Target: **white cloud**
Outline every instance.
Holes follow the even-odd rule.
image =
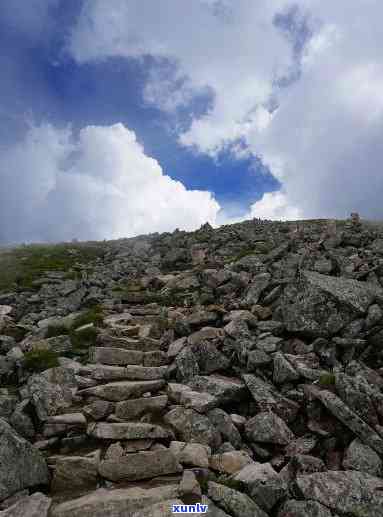
[[[262,158],[274,175],[282,181],[284,206],[297,208],[307,217],[328,216],[346,216],[351,210],[357,210],[369,217],[381,217],[381,193],[383,189],[383,154],[381,140],[383,129],[383,69],[381,62],[383,4],[377,0],[354,1],[296,0],[298,20],[289,32],[289,17],[284,17],[287,29],[283,32],[272,23],[276,13],[287,13],[292,3],[284,0],[254,0],[180,2],[176,0],[130,2],[115,0],[107,5],[103,0],[88,0],[71,38],[71,51],[79,62],[104,59],[115,55],[140,59],[146,55],[169,60],[177,66],[179,75],[188,79],[178,87],[173,101],[163,102],[172,87],[166,82],[161,86],[154,76],[147,88],[151,94],[150,101],[168,109],[187,103],[193,91],[206,87],[214,92],[213,107],[204,116],[194,119],[189,130],[179,136],[182,143],[213,155],[229,144],[244,140],[250,152]],[[297,55],[296,46],[305,29],[301,22],[306,19],[312,34],[301,55]],[[301,71],[296,81],[280,89],[276,88],[275,77],[289,76],[294,68]],[[277,95],[279,108],[269,117],[263,111],[273,95]],[[271,206],[282,199],[275,195],[263,199],[264,205]]]
[[[23,141],[0,153],[0,181],[8,188],[0,190],[0,241],[25,241],[117,238],[158,231],[168,231],[177,228],[191,230],[208,221],[214,225],[219,206],[209,192],[187,190],[183,184],[165,175],[157,161],[145,155],[143,148],[137,141],[134,133],[119,123],[109,127],[88,126],[82,129],[76,137],[69,129],[61,130],[48,125],[31,128]]]
[[[251,205],[249,218],[257,218],[271,220],[297,220],[302,218],[302,214],[298,207],[290,206],[287,197],[281,192],[272,192],[263,194],[262,199]]]

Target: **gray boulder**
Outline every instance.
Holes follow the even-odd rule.
[[[369,475],[365,473],[354,471],[327,471],[298,477],[296,483],[298,491],[305,499],[317,501],[333,511],[348,515],[351,517],[375,517],[382,514],[383,510],[383,480]]]
[[[49,509],[51,505],[51,499],[42,493],[37,492],[29,496],[23,497],[13,505],[0,513],[0,517],[47,517]]]
[[[0,418],[0,502],[16,492],[25,488],[30,488],[41,485],[47,485],[49,481],[48,469],[45,461],[40,452],[36,449],[27,441],[16,433],[12,427],[4,420]]]

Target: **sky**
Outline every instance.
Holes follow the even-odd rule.
[[[266,219],[345,218],[355,210],[365,218],[382,219],[383,169],[383,61],[382,3],[376,0],[196,0],[185,2],[171,0],[1,0],[0,13],[0,244],[9,243],[123,238],[146,233],[196,229],[207,221],[214,226],[257,217]]]

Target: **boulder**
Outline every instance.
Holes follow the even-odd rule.
[[[217,505],[234,517],[268,517],[266,513],[247,495],[235,490],[214,482],[208,482],[208,497],[212,499]]]
[[[261,412],[247,422],[245,428],[249,440],[256,442],[273,444],[278,445],[288,445],[295,437],[284,421],[275,414],[271,412]]]
[[[14,504],[5,510],[0,512],[0,517],[47,517],[49,509],[51,505],[51,499],[42,493],[37,492],[29,496],[24,496]]]
[[[193,442],[208,446],[216,449],[222,442],[221,435],[219,431],[211,422],[208,417],[197,412],[191,409],[187,409],[183,407],[176,407],[168,412],[164,417],[164,421],[172,428],[179,439],[186,442]]]
[[[327,471],[298,477],[296,483],[299,494],[308,500],[316,501],[324,505],[331,510],[342,515],[346,514],[352,517],[375,517],[382,514],[383,510],[383,480],[369,475],[363,472],[351,471]]]
[[[380,476],[382,472],[382,461],[376,452],[370,447],[362,443],[359,439],[355,439],[350,444],[345,453],[343,460],[343,467],[347,470],[355,470],[368,473],[373,476]]]
[[[20,490],[48,484],[49,480],[48,468],[44,459],[40,452],[27,441],[15,432],[13,428],[4,420],[0,418],[0,502]]]
[[[66,457],[59,457],[55,459],[51,489],[53,493],[62,492],[67,492],[71,493],[94,489],[97,487],[97,475],[98,477],[97,466],[95,460],[90,458],[75,456],[70,456]]]

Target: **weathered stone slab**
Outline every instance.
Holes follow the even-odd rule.
[[[117,417],[121,419],[132,420],[138,418],[142,415],[149,412],[158,412],[163,410],[166,406],[168,402],[168,397],[165,395],[161,396],[141,398],[137,399],[133,399],[117,403],[115,412]]]
[[[92,423],[88,425],[87,434],[92,437],[100,439],[121,440],[130,440],[153,439],[168,438],[172,436],[172,433],[160,426],[151,424],[138,422],[120,423],[111,423],[99,422],[97,423]]]
[[[117,460],[105,460],[100,463],[99,468],[99,472],[102,477],[113,481],[128,480],[132,481],[135,480],[146,479],[162,475],[177,473],[182,471],[177,458],[169,448],[161,450],[131,454],[122,457]]]
[[[116,402],[139,396],[147,392],[154,392],[158,391],[165,386],[165,381],[161,380],[155,380],[151,381],[125,381],[110,383],[86,389],[79,392],[82,396],[95,396],[107,400]]]
[[[105,489],[99,489],[82,497],[62,503],[55,507],[51,513],[51,517],[104,517],[108,516],[119,517],[132,517],[133,513],[144,507],[149,506],[158,502],[178,497],[178,485],[167,485],[159,487],[147,489],[136,487],[125,489],[118,489],[109,491]]]

